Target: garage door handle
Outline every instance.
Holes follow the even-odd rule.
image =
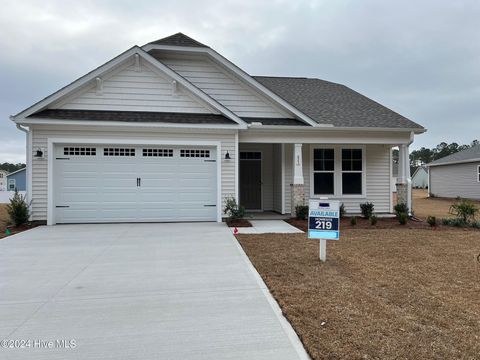
[[[204,205],[204,207],[216,207],[216,204],[212,204],[214,205]]]
[[[140,187],[141,185],[141,178],[137,178],[137,187]]]

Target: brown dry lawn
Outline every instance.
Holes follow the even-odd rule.
[[[415,229],[355,229],[344,231],[339,242],[329,241],[327,247],[327,263],[321,264],[318,259],[318,241],[307,240],[305,234],[238,235],[238,239],[300,337],[313,359],[480,359],[480,264],[475,260],[480,251],[480,231]]]
[[[9,217],[7,211],[7,204],[0,204],[0,230],[4,230],[7,225],[9,221]]]
[[[453,215],[449,214],[449,210],[450,206],[456,202],[456,199],[446,198],[429,198],[427,190],[419,189],[413,189],[412,195],[413,199],[413,208],[415,216],[423,220],[430,216],[436,216],[438,219],[450,217],[453,217]],[[479,206],[480,206],[480,201],[473,201]]]

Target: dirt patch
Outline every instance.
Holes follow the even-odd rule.
[[[7,212],[7,204],[0,204],[0,239],[10,236],[6,234],[7,227],[9,230],[11,235],[30,229],[40,225],[41,224],[31,223],[25,224],[19,227],[17,227],[9,226],[10,222],[9,216]]]
[[[480,252],[480,238],[478,232],[442,231],[403,228],[382,230],[372,229],[344,229],[341,241],[329,241],[327,245],[327,262],[323,264],[318,261],[318,241],[308,240],[304,234],[237,235],[238,239],[300,337],[313,359],[431,359],[478,358],[480,350],[480,264],[474,259]]]
[[[227,226],[230,227],[238,227],[236,228],[243,227],[252,227],[252,224],[246,219],[227,219],[226,222]]]

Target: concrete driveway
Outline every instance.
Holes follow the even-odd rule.
[[[222,224],[212,223],[178,224],[122,224],[68,225],[38,228],[0,240],[0,339],[12,340],[1,343],[0,354],[1,359],[269,359],[307,359],[306,355],[296,335],[282,316],[264,285],[229,230]]]

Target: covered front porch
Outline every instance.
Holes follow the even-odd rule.
[[[239,204],[246,209],[247,217],[255,219],[274,219],[285,218],[295,215],[295,206],[308,204],[308,199],[324,197],[339,200],[344,204],[347,214],[360,214],[360,203],[373,202],[377,215],[393,213],[393,200],[391,180],[392,168],[392,148],[399,145],[400,151],[399,177],[396,181],[400,196],[404,196],[404,202],[409,202],[408,182],[410,177],[408,163],[408,145],[403,144],[347,143],[343,144],[313,143],[283,143],[239,142],[238,174]]]

